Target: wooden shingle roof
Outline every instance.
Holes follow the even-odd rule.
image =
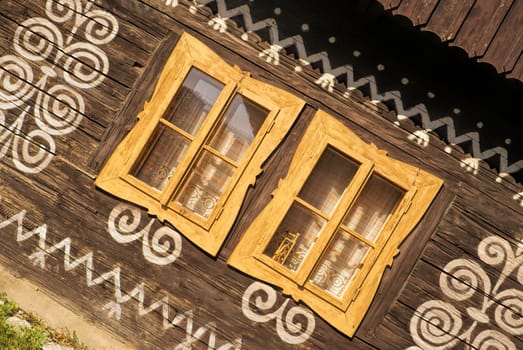
[[[386,10],[391,10],[394,15],[400,15],[408,18],[413,25],[434,33],[444,42],[462,48],[471,57],[490,64],[495,67],[498,72],[504,74],[508,77],[523,81],[523,58],[521,54],[523,50],[523,0],[378,0]]]

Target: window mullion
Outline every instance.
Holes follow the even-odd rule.
[[[167,205],[174,195],[179,186],[191,171],[193,165],[197,160],[197,156],[201,150],[204,144],[209,137],[212,130],[217,120],[223,113],[226,107],[230,102],[235,92],[238,88],[238,84],[232,83],[225,86],[223,90],[213,106],[207,115],[200,128],[191,143],[179,165],[168,184],[160,196],[160,203],[165,206]]]
[[[300,285],[304,285],[311,274],[317,262],[323,254],[332,237],[333,237],[341,223],[347,211],[342,209],[349,208],[351,203],[353,202],[371,174],[374,164],[371,162],[367,162],[360,165],[360,167],[350,184],[341,197],[336,209],[328,222],[321,232],[316,241],[297,274],[297,283]]]

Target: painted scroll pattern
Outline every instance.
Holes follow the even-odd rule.
[[[142,238],[142,252],[147,261],[159,265],[167,265],[174,262],[180,256],[182,247],[182,239],[180,234],[176,231],[166,226],[162,226],[156,230],[151,234],[152,227],[156,220],[152,219],[141,229],[139,229],[141,218],[141,211],[134,207],[123,203],[118,205],[111,211],[108,221],[108,231],[113,239],[120,244],[126,244]]]
[[[485,269],[476,262],[465,259],[455,259],[447,264],[440,276],[439,283],[441,290],[451,302],[440,300],[430,300],[418,307],[410,322],[410,333],[417,346],[410,346],[407,350],[430,349],[438,350],[453,349],[464,343],[464,349],[476,349],[517,350],[512,339],[523,337],[523,288],[506,287],[506,280],[510,279],[523,286],[523,241],[514,250],[509,242],[497,236],[491,236],[481,241],[478,247],[478,255],[482,262],[500,271],[497,281],[493,281]],[[466,304],[474,306],[465,307]],[[475,306],[474,302],[479,300]]]
[[[0,236],[5,240],[5,235],[14,233],[17,244],[35,242],[37,246],[29,257],[32,263],[43,270],[47,268],[47,259],[53,260],[58,259],[58,254],[63,253],[63,268],[66,273],[85,269],[85,283],[87,287],[103,286],[112,290],[112,299],[104,304],[103,308],[109,317],[121,321],[124,306],[128,306],[127,313],[136,311],[136,316],[143,317],[152,314],[161,315],[162,322],[161,327],[163,332],[171,329],[184,332],[184,338],[180,343],[173,345],[172,350],[191,350],[196,343],[205,343],[208,350],[240,350],[242,346],[242,338],[238,337],[230,341],[220,340],[217,335],[218,331],[216,322],[212,321],[198,326],[196,320],[196,310],[182,310],[174,305],[167,294],[161,291],[154,291],[165,296],[159,298],[150,295],[151,291],[146,286],[144,282],[137,282],[134,288],[126,288],[123,283],[137,279],[126,275],[125,270],[119,266],[104,272],[100,271],[99,267],[100,263],[92,251],[79,256],[73,256],[72,252],[78,250],[74,246],[74,242],[69,236],[56,243],[50,243],[48,236],[49,230],[47,224],[36,225],[27,222],[27,210],[13,212],[4,207],[0,207]],[[25,228],[27,226],[37,226],[30,231]],[[115,208],[114,212],[120,210]],[[201,348],[200,344],[197,348]]]
[[[85,3],[80,0],[55,1],[47,0],[45,7],[47,18],[41,17],[30,18],[21,23],[14,33],[13,47],[16,54],[10,54],[0,57],[0,159],[10,155],[16,168],[26,173],[39,173],[48,166],[57,151],[54,137],[71,133],[81,124],[85,110],[85,101],[79,91],[96,87],[103,81],[109,70],[109,62],[106,53],[97,46],[108,44],[115,38],[119,27],[117,20],[110,13],[92,8],[92,2]],[[15,116],[15,121],[8,120],[8,116]]]
[[[277,292],[271,287],[259,282],[253,282],[246,290],[243,296],[242,303],[242,309],[244,316],[253,321],[260,323],[264,323],[276,319],[276,328],[278,336],[285,342],[289,344],[299,344],[305,342],[313,332],[315,328],[315,318],[311,311],[301,306],[294,306],[289,309],[287,307],[290,299],[287,299],[274,311],[277,301]]]
[[[163,225],[151,235],[151,229],[156,219],[152,219],[140,230],[141,216],[141,210],[124,203],[120,203],[112,210],[108,219],[108,231],[113,239],[120,244],[127,244],[142,238],[142,251],[144,256],[149,262],[159,265],[167,265],[174,262],[181,255],[182,240],[181,235],[176,231]],[[276,332],[283,341],[289,344],[299,344],[305,342],[313,332],[315,327],[315,318],[311,311],[301,306],[287,307],[290,299],[286,299],[275,311],[270,311],[276,307],[277,293],[273,288],[259,282],[254,282],[246,290],[242,299],[242,309],[244,316],[253,321],[263,323],[276,319]],[[112,314],[120,315],[119,305],[111,304],[108,308]],[[135,293],[143,294],[143,287]],[[305,324],[300,323],[300,319],[306,320]]]

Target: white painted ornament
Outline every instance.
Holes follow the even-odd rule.
[[[260,323],[264,323],[274,319],[276,320],[276,328],[278,336],[285,342],[289,344],[300,344],[306,341],[312,334],[315,328],[315,318],[311,311],[301,306],[294,306],[287,310],[287,306],[290,300],[288,298],[278,307],[274,310],[277,299],[277,292],[271,287],[265,284],[258,282],[254,282],[248,287],[244,293],[242,301],[242,310],[244,315],[251,320]],[[296,319],[297,316],[305,317],[307,321],[305,325]]]
[[[410,321],[410,333],[416,346],[411,346],[406,350],[431,349],[438,350],[455,349],[458,345],[464,349],[470,348],[465,344],[471,344],[473,349],[494,349],[517,350],[511,338],[523,336],[523,277],[523,248],[520,244],[515,250],[508,241],[498,236],[491,236],[482,240],[478,246],[478,257],[486,265],[481,265],[469,259],[456,259],[449,262],[440,275],[439,286],[446,300],[430,300],[419,306]],[[491,280],[493,274],[487,274],[487,268],[491,271],[498,271],[497,280]],[[509,286],[503,283],[515,274]]]
[[[10,153],[15,167],[22,172],[33,174],[40,172],[48,166],[57,152],[53,137],[66,135],[77,129],[81,122],[85,113],[85,101],[77,89],[91,89],[101,84],[109,70],[109,63],[106,53],[97,46],[107,44],[115,38],[118,32],[119,24],[113,15],[105,11],[92,9],[93,2],[71,1],[65,6],[52,0],[47,0],[45,7],[46,18],[38,17],[30,18],[21,23],[14,32],[13,45],[16,55],[3,55],[0,59],[0,124],[3,128],[0,134],[0,159]],[[22,132],[25,125],[29,123],[33,115],[37,129]],[[67,32],[61,30],[67,21],[73,24]],[[33,69],[29,62],[37,62],[40,69]],[[8,117],[12,120],[15,116],[15,121],[8,122]]]
[[[419,146],[423,148],[424,148],[428,147],[430,140],[429,134],[430,130],[418,130],[408,136],[408,140],[413,142],[417,144]]]
[[[108,317],[121,321],[123,306],[127,303],[137,303],[137,306],[129,307],[128,312],[135,312],[137,316],[144,317],[155,313],[155,320],[159,314],[162,320],[160,326],[162,332],[172,328],[185,330],[185,339],[180,343],[173,346],[174,349],[191,349],[195,343],[204,343],[208,345],[207,350],[240,350],[242,346],[242,338],[238,337],[231,341],[221,343],[218,338],[219,331],[215,322],[211,321],[200,326],[195,323],[194,310],[180,311],[178,307],[171,305],[170,298],[160,291],[163,296],[155,300],[154,296],[146,295],[149,290],[145,286],[144,282],[138,282],[134,288],[122,288],[122,281],[136,281],[135,277],[130,278],[125,275],[123,267],[117,267],[105,272],[97,271],[96,267],[104,264],[96,261],[95,255],[91,250],[80,256],[72,257],[71,251],[77,251],[73,247],[73,241],[69,236],[54,244],[48,241],[48,227],[45,223],[28,232],[24,223],[27,213],[26,209],[0,221],[0,236],[6,232],[12,233],[14,231],[17,243],[32,243],[36,237],[36,247],[33,254],[28,256],[35,266],[39,266],[44,271],[47,267],[47,258],[52,256],[53,260],[59,257],[58,252],[62,252],[64,261],[63,265],[65,272],[85,268],[85,283],[88,288],[102,285],[109,290],[113,289],[113,298],[104,305]],[[132,232],[135,220],[122,214],[126,209],[125,204],[112,211],[116,215],[107,221],[123,220],[128,223],[128,231]],[[123,240],[138,239],[142,235],[135,233],[127,237],[120,231],[115,235]],[[116,225],[121,231],[124,221]]]
[[[269,63],[273,63],[275,65],[279,65],[280,57],[279,53],[282,49],[282,47],[278,45],[271,45],[269,48],[264,50],[257,55],[261,58],[265,58],[265,61]]]
[[[124,244],[130,243],[138,239],[142,238],[142,252],[147,261],[157,265],[167,265],[173,263],[180,256],[182,248],[182,239],[180,234],[176,231],[164,225],[151,234],[151,229],[156,220],[152,219],[140,231],[139,228],[141,221],[141,213],[139,209],[123,203],[118,205],[111,211],[108,221],[108,231],[113,239],[119,243]]]
[[[329,92],[333,92],[335,83],[335,76],[332,74],[328,73],[321,74],[323,75],[314,82],[322,88],[328,91]]]
[[[227,18],[217,16],[208,21],[208,25],[212,27],[212,29],[217,31],[221,33],[225,33],[226,32],[228,27],[226,22]]]

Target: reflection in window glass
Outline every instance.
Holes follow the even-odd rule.
[[[344,156],[329,146],[324,152],[300,192],[298,196],[324,213],[330,216],[337,204],[341,196],[358,170],[358,164]]]
[[[292,271],[297,271],[312,247],[321,230],[325,223],[325,220],[304,208],[295,202],[290,209],[266,248],[264,254],[270,257],[287,268]]]
[[[319,262],[310,280],[315,285],[328,292],[336,297],[341,298],[354,275],[361,266],[364,259],[370,247],[366,245],[343,230],[339,230],[336,235],[327,248],[325,254]]]
[[[236,162],[240,161],[252,142],[269,112],[241,95],[236,95],[220,120],[216,131],[209,144],[213,148],[226,157]]]
[[[376,241],[375,240],[388,218],[402,198],[404,192],[396,186],[386,180],[379,175],[373,174],[365,186],[343,222],[345,226],[372,241]]]
[[[213,106],[222,90],[224,85],[215,79],[196,69],[192,68],[164,114],[164,118],[173,124],[192,135],[195,135],[210,110]]]
[[[204,151],[193,168],[188,179],[183,186],[176,197],[176,202],[200,216],[207,219],[212,212],[234,173],[235,168],[223,160],[208,152]]]
[[[160,191],[165,187],[188,147],[189,141],[179,134],[160,123],[153,133],[148,142],[147,146],[142,153],[137,163],[131,171],[132,175],[156,189]]]

